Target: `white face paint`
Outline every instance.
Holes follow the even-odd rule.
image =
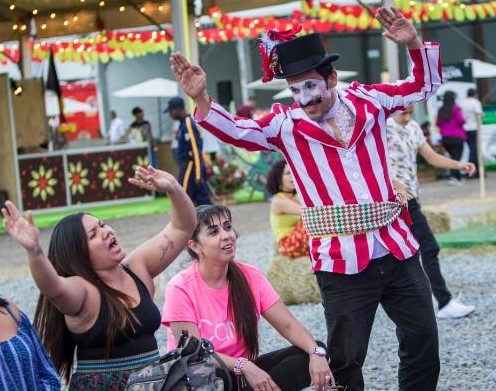
[[[327,87],[326,81],[322,79],[308,79],[300,82],[289,84],[289,89],[292,94],[294,101],[298,103],[302,106],[305,106],[312,101],[318,98],[325,98],[330,96],[330,91]]]

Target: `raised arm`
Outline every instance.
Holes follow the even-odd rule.
[[[186,94],[194,100],[196,107],[195,118],[203,128],[211,133],[223,142],[252,151],[265,150],[277,150],[273,145],[277,143],[276,133],[280,130],[282,120],[277,120],[273,114],[258,121],[245,118],[236,118],[216,102],[211,99],[206,90],[206,75],[202,68],[189,62],[181,52],[173,52],[171,56],[171,70],[179,84]]]
[[[376,14],[376,18],[384,28],[383,36],[398,44],[404,44],[408,49],[413,65],[411,73],[405,80],[400,80],[390,84],[383,84],[361,85],[355,82],[351,88],[374,96],[386,110],[386,117],[395,111],[402,110],[413,103],[425,100],[434,94],[441,84],[442,80],[441,71],[439,44],[427,42],[422,43],[417,36],[417,30],[398,10],[381,7]]]
[[[170,68],[175,78],[185,93],[194,100],[197,110],[197,115],[204,119],[208,115],[210,108],[211,100],[206,91],[206,74],[200,66],[193,64],[191,64],[181,52],[172,52],[170,59]]]
[[[26,249],[28,256],[30,270],[36,284],[43,295],[53,302],[56,307],[65,315],[76,316],[82,311],[86,302],[91,285],[79,277],[71,277],[65,278],[58,275],[52,264],[45,254],[39,242],[40,232],[34,222],[31,212],[29,210],[24,219],[17,207],[11,201],[7,201],[1,211],[4,218],[4,224],[10,236]]]
[[[167,172],[155,169],[150,166],[148,168],[140,167],[136,169],[136,178],[129,178],[129,183],[142,188],[167,193],[171,203],[170,221],[161,232],[141,245],[129,255],[125,262],[130,269],[146,281],[148,287],[152,287],[151,280],[167,268],[170,264],[182,251],[196,226],[196,215],[193,204],[188,196],[173,176]]]

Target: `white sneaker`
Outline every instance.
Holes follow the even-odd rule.
[[[458,318],[466,316],[475,311],[475,306],[471,305],[465,305],[457,299],[451,299],[448,304],[441,308],[438,312],[436,316],[441,319],[449,319]]]
[[[461,186],[465,183],[461,180],[459,180],[452,178],[450,180],[449,178],[448,185],[458,187],[456,186]]]

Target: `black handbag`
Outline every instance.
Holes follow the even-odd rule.
[[[166,353],[163,357],[130,373],[125,391],[184,391],[188,390],[205,391],[220,391],[232,389],[231,376],[226,365],[214,351],[212,343],[208,340],[189,336],[187,331],[183,330],[177,348]],[[225,378],[229,384],[225,385],[223,379],[216,376],[216,367],[212,360],[216,360],[221,368],[226,374]]]

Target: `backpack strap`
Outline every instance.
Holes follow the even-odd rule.
[[[214,352],[211,353],[212,356],[216,361],[224,372],[226,376],[225,377],[227,380],[228,385],[224,385],[224,390],[231,391],[232,389],[232,381],[230,372],[228,368],[222,359]]]

